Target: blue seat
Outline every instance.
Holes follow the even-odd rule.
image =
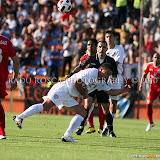
[[[14,73],[13,72],[13,67],[12,66],[8,66],[9,75],[10,74]]]
[[[36,75],[40,75],[45,76],[47,75],[47,71],[46,68],[40,67],[42,68],[38,68],[37,71]]]
[[[20,75],[23,70],[23,68],[21,67],[19,67],[19,73]]]
[[[54,38],[53,38],[49,41],[48,45],[58,45],[59,41],[58,43],[58,39]]]
[[[28,73],[31,75],[36,75],[36,68],[35,67],[31,67],[27,69]]]
[[[36,57],[34,60],[33,65],[38,65],[38,67],[41,63],[41,58],[40,57]]]

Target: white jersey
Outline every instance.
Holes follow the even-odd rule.
[[[122,67],[123,63],[124,55],[124,51],[123,47],[119,45],[114,45],[116,46],[112,49],[108,49],[106,52],[106,55],[111,57],[112,58],[117,62],[119,62],[118,67],[117,65],[118,74],[120,74],[121,75],[123,71],[123,65]]]
[[[83,87],[88,90],[88,93],[90,93],[97,89],[98,90],[100,91],[101,90],[109,91],[111,88],[104,82],[106,81],[98,80],[98,69],[94,68],[88,68],[90,69],[86,69],[79,72],[70,77],[71,78],[66,79],[66,81],[65,82],[68,88],[69,94],[70,92],[71,96],[77,97],[81,97],[82,96],[77,90],[74,85],[74,81],[79,78],[80,79],[83,81]]]
[[[61,110],[64,107],[62,106],[69,107],[70,107],[78,105],[78,102],[72,97],[80,97],[82,96],[77,90],[74,85],[74,81],[79,78],[83,81],[83,87],[88,90],[88,94],[89,93],[97,89],[97,90],[101,90],[108,91],[111,89],[104,81],[96,79],[98,78],[98,69],[94,68],[90,68],[81,71],[75,74],[71,77],[62,82],[57,83],[54,85],[52,87],[46,96],[43,97],[44,100],[48,98]]]

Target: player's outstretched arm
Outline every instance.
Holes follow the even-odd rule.
[[[19,71],[19,61],[17,56],[12,57],[11,58],[13,61],[13,80],[11,84],[11,88],[10,89],[11,91],[17,88],[17,79]]]
[[[121,89],[112,89],[108,91],[104,91],[109,95],[114,96],[116,96],[122,93],[127,92],[131,89],[131,86],[130,85],[126,85]]]
[[[82,80],[80,79],[76,79],[74,82],[74,84],[77,90],[83,97],[85,100],[88,96],[88,91],[86,86]]]
[[[143,83],[145,80],[147,76],[148,72],[144,72],[142,76],[141,81],[139,87],[139,92],[141,92],[142,91]]]

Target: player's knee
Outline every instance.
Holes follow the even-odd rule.
[[[54,105],[52,101],[48,100],[44,101],[42,104],[44,109],[42,110],[49,111],[49,109],[53,107],[53,105]]]
[[[84,109],[83,109],[80,114],[81,116],[85,118],[87,115],[87,111]]]

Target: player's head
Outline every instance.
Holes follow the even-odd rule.
[[[91,56],[92,55],[96,54],[97,40],[95,39],[89,39],[87,43],[87,51],[90,52]]]
[[[154,53],[153,58],[152,58],[154,63],[157,65],[159,65],[160,63],[160,55],[158,53]]]
[[[99,41],[97,45],[97,50],[98,56],[100,59],[104,59],[106,55],[107,47],[107,43],[104,41]]]
[[[112,76],[113,71],[112,73],[112,67],[110,63],[103,63],[99,68],[99,73],[98,77],[101,78],[109,79],[108,78],[111,74]]]
[[[108,45],[110,45],[114,44],[115,39],[116,35],[117,34],[113,31],[111,30],[107,30],[109,31],[106,31],[105,36],[105,40]]]

